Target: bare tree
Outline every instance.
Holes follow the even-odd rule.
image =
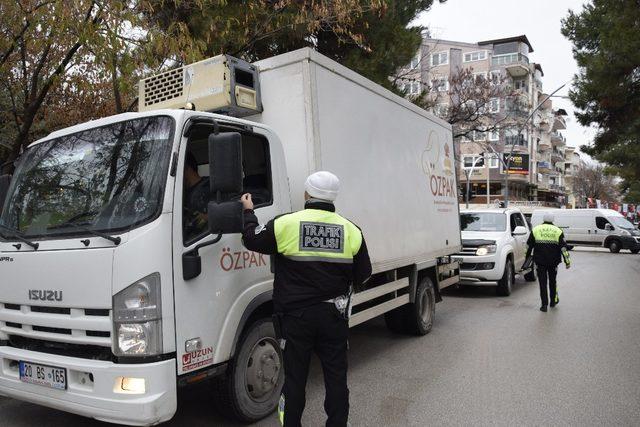
[[[606,201],[618,201],[619,197],[619,193],[614,176],[606,174],[604,166],[595,164],[597,165],[584,165],[579,168],[574,178],[573,185],[573,192],[576,197],[598,199]]]

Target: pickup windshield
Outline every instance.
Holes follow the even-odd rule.
[[[506,215],[502,213],[490,213],[460,213],[461,231],[468,231],[491,232],[506,231]]]
[[[148,221],[157,216],[161,210],[167,171],[171,150],[171,139],[174,123],[170,117],[161,116],[136,119],[87,130],[39,143],[26,151],[21,158],[7,195],[5,208],[0,219],[0,224],[20,232],[24,237],[39,237],[73,233],[86,234],[87,230],[99,230],[107,232],[130,229],[134,226]]]

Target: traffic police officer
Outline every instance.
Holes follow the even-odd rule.
[[[242,196],[245,226],[243,234],[244,245],[250,250],[273,255],[275,272],[273,297],[276,333],[283,338],[285,381],[279,408],[280,421],[285,426],[300,426],[305,403],[305,390],[311,354],[314,350],[320,360],[324,375],[326,395],[324,405],[327,416],[327,426],[346,426],[349,412],[349,393],[347,385],[347,360],[348,320],[352,288],[365,282],[371,274],[371,264],[364,239],[359,227],[336,213],[334,204],[339,188],[339,179],[331,172],[321,171],[308,176],[305,185],[305,209],[278,217],[260,226],[253,210],[253,204],[249,193]]]
[[[551,301],[550,306],[553,307],[559,303],[559,300],[556,287],[557,267],[559,263],[563,260],[567,269],[570,267],[570,258],[562,229],[553,224],[553,215],[546,212],[543,216],[543,223],[534,227],[527,242],[528,246],[527,256],[528,258],[533,250],[534,261],[536,265],[542,304],[540,310],[546,313],[550,296]],[[549,286],[549,297],[547,294],[547,281]]]

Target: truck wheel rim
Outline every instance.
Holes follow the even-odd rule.
[[[255,344],[250,353],[247,361],[246,380],[246,386],[248,395],[255,401],[261,402],[269,399],[273,391],[277,387],[281,369],[281,358],[276,341],[270,337],[264,337]]]
[[[420,299],[421,311],[421,316],[422,320],[425,324],[429,324],[431,321],[431,312],[432,314],[431,305],[431,300],[426,289],[422,294]]]

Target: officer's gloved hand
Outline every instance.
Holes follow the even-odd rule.
[[[567,270],[568,269],[570,268],[570,264],[565,264]]]

